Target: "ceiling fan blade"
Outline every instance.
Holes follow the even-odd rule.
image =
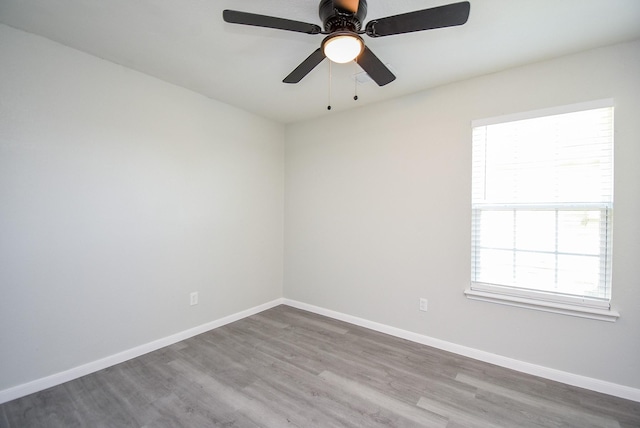
[[[369,48],[365,46],[364,50],[357,60],[357,62],[362,68],[380,87],[390,83],[396,79],[395,75],[387,68]]]
[[[351,12],[355,15],[357,13],[359,8],[360,0],[334,0],[334,5],[339,8]]]
[[[456,3],[438,7],[382,18],[368,22],[365,30],[367,35],[371,37],[379,37],[433,29],[461,25],[467,22],[470,10],[470,4],[467,0],[463,2]]]
[[[321,48],[319,48],[315,51],[307,58],[294,70],[283,80],[283,83],[288,83],[293,84],[299,82],[319,64],[325,59],[325,55]]]
[[[309,34],[319,34],[322,30],[318,25],[280,18],[256,14],[232,10],[223,10],[223,18],[225,22],[236,24],[240,24],[298,32]]]

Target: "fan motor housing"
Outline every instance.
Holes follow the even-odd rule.
[[[319,8],[319,15],[324,25],[325,32],[344,31],[344,30],[356,32],[361,30],[363,22],[367,13],[367,4],[366,0],[359,0],[359,4],[357,12],[346,10],[336,5],[333,0],[321,0]]]

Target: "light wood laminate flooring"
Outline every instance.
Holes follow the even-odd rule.
[[[483,428],[500,427],[640,427],[640,403],[617,398],[535,377],[484,363],[286,306],[280,306],[123,363],[49,389],[0,405],[0,428],[45,427],[318,427],[435,427],[450,428],[473,427]]]

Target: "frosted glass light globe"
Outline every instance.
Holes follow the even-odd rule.
[[[352,61],[361,54],[364,48],[364,44],[361,38],[354,34],[343,34],[327,38],[323,45],[323,49],[325,56],[335,63],[346,63]]]

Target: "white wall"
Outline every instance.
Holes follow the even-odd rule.
[[[0,391],[93,361],[282,297],[284,127],[155,79],[0,24]],[[199,291],[200,304],[189,307],[189,292]]]
[[[284,127],[176,87],[0,24],[0,368],[0,391],[57,373],[220,318],[283,296],[283,250],[285,246],[284,297],[478,349],[560,370],[639,388],[640,324],[640,227],[635,213],[640,211],[640,78],[640,42],[606,48],[462,82],[353,111]],[[623,316],[613,324],[466,300],[462,292],[469,282],[470,238],[470,122],[474,119],[610,97],[616,100],[616,191],[613,305]],[[429,312],[418,312],[418,297],[429,298]],[[188,306],[189,292],[200,292],[200,305]]]
[[[637,214],[640,210],[640,41],[574,55],[470,80],[344,113],[327,114],[324,118],[287,126],[285,158],[285,297],[294,300],[529,363],[630,387],[640,388],[640,228]],[[605,98],[615,98],[616,108],[613,305],[622,315],[615,324],[468,300],[462,293],[470,279],[470,208],[471,120]],[[418,297],[429,298],[429,310],[425,313],[418,310]]]

